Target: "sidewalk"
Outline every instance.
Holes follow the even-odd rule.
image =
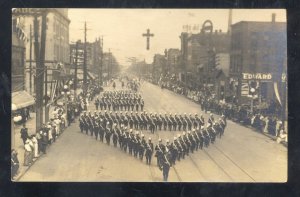
[[[18,152],[19,166],[19,173],[15,177],[14,181],[16,181],[31,167],[29,166],[24,166],[24,145],[22,140],[21,137],[20,131],[22,127],[22,123],[21,125],[12,125],[12,129],[14,132],[14,147],[11,148],[13,148]],[[35,128],[36,124],[35,113],[30,113],[31,118],[26,122],[26,126],[28,129],[28,135],[31,135],[36,133]],[[34,158],[33,161],[32,166],[33,164],[38,158]]]
[[[12,132],[14,132],[14,147],[10,147],[18,152],[19,167],[19,171],[18,173],[13,180],[14,181],[18,181],[30,168],[43,154],[39,155],[39,157],[33,159],[33,161],[31,165],[29,166],[24,166],[24,146],[22,138],[21,140],[21,135],[20,131],[22,127],[22,123],[21,125],[14,125],[16,124],[12,125]],[[28,135],[31,135],[36,133],[36,114],[35,112],[31,112],[30,115],[31,118],[30,119],[26,121],[26,126],[28,129]],[[50,106],[49,111],[49,119],[51,118],[54,108]],[[83,89],[77,89],[77,91],[76,93],[78,94],[83,91],[81,90]],[[48,150],[50,146],[47,146],[47,150]]]
[[[274,136],[268,133],[260,132],[253,128],[254,127],[248,126],[242,125],[258,133],[260,133],[270,138],[275,141],[277,140],[277,137]],[[189,97],[185,95],[179,94],[173,91],[166,88],[166,90],[170,91],[174,93],[182,96],[189,100],[190,100],[199,105],[200,105],[199,103],[192,98],[189,98]],[[288,143],[284,141],[279,142],[286,147],[288,146]],[[237,124],[240,124],[238,123],[237,123],[231,120],[227,120],[227,121],[231,121]],[[152,83],[151,83],[151,84],[156,85]],[[287,125],[287,124],[288,123],[284,124]],[[147,82],[149,83],[151,82]],[[286,129],[287,131],[287,128]]]

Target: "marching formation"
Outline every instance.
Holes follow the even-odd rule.
[[[151,113],[153,112],[147,113],[146,111],[142,112],[133,112],[125,111],[124,113],[120,111],[112,112],[111,110],[110,112],[104,111],[104,113],[95,111],[93,115],[90,111],[88,113],[84,112],[83,117],[85,117],[83,120],[82,126],[86,128],[90,127],[94,127],[96,123],[93,122],[109,122],[111,125],[116,124],[120,127],[122,125],[130,129],[149,130],[153,133],[157,130],[164,130],[177,131],[175,130],[182,131],[191,130],[205,125],[205,123],[203,115],[198,116],[198,114],[193,115],[191,114],[187,115],[185,112],[183,115],[179,114],[173,114],[175,115],[165,113],[164,115],[160,113]],[[215,121],[214,116],[211,114],[208,120],[208,123],[211,124]]]
[[[168,177],[169,168],[177,161],[179,161],[195,151],[204,147],[208,147],[210,143],[214,143],[217,136],[221,137],[224,133],[226,125],[226,120],[223,115],[216,122],[212,114],[206,125],[203,117],[197,118],[197,114],[194,116],[186,117],[190,123],[184,124],[183,133],[176,135],[171,143],[167,138],[166,144],[162,144],[162,139],[159,139],[159,143],[154,147],[151,137],[146,140],[144,135],[141,130],[154,126],[148,125],[148,121],[142,122],[144,124],[130,124],[129,121],[126,121],[128,114],[122,115],[122,113],[113,115],[112,112],[103,114],[95,112],[94,114],[83,112],[79,119],[79,125],[81,132],[94,136],[96,140],[100,139],[101,143],[105,141],[107,145],[111,145],[111,139],[114,147],[118,147],[123,151],[141,160],[145,157],[146,159],[146,164],[150,165],[153,154],[155,150],[155,157],[157,157],[157,164],[159,169],[163,171],[164,179],[166,181]],[[172,123],[169,129],[177,130]],[[146,117],[147,113],[143,111],[142,115]],[[187,122],[184,117],[184,122]],[[156,126],[161,129],[157,124]],[[179,126],[176,123],[175,126]]]
[[[100,110],[104,110],[123,111],[139,111],[139,110],[143,111],[144,107],[144,101],[140,94],[138,93],[133,92],[129,90],[122,90],[120,91],[104,91],[101,96],[96,98],[94,103],[97,111],[98,110],[100,106]]]

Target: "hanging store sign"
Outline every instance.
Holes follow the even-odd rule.
[[[249,83],[247,82],[242,82],[241,85],[241,96],[248,96],[249,94]]]
[[[245,80],[259,80],[268,81],[272,81],[273,76],[272,75],[271,73],[242,73],[242,79]]]

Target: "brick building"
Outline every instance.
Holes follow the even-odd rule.
[[[86,45],[87,56],[85,57],[87,58],[86,62],[88,74],[89,79],[95,79],[94,75],[98,75],[100,73],[102,49],[100,39],[97,39],[93,42],[87,42]],[[82,73],[83,68],[84,50],[84,43],[79,40],[78,43],[78,58],[77,62],[78,66],[78,73]],[[76,43],[71,43],[70,46],[71,59],[70,74],[73,74],[75,69],[76,49]],[[79,78],[83,77],[80,74]]]
[[[180,53],[181,53],[179,49],[172,48],[167,50],[167,63],[168,71],[173,74],[173,73],[177,73],[179,71],[179,67]]]
[[[181,67],[181,71],[183,74],[187,71],[188,79],[192,79],[186,82],[191,86],[197,86],[202,83],[212,83],[212,80],[207,77],[211,76],[211,78],[214,76],[212,71],[215,66],[214,61],[216,53],[228,53],[230,49],[230,34],[222,32],[221,30],[217,30],[213,31],[213,27],[211,26],[210,32],[204,31],[204,24],[201,31],[201,32],[197,34],[189,34],[185,32],[181,33],[180,37],[181,41]],[[205,76],[208,79],[204,79]]]
[[[68,74],[70,67],[70,62],[69,39],[69,25],[71,21],[68,17],[68,9],[58,8],[52,8],[47,15],[46,43],[45,64],[49,70],[47,71],[48,81],[51,82],[52,80],[52,69],[56,68],[58,63],[61,63],[65,69]],[[35,63],[34,40],[34,36],[33,23],[34,19],[33,16],[26,15],[21,18],[24,20],[24,30],[28,36],[28,42],[26,42],[26,68],[28,72],[26,72],[26,84],[25,89],[34,94],[34,88],[30,91],[30,82],[32,87],[35,85],[34,78],[30,81],[30,75],[35,75]],[[41,17],[38,18],[39,24],[39,30],[41,30]],[[30,74],[30,61],[31,62],[32,69]],[[39,32],[39,43],[41,36]],[[47,85],[50,87],[50,84]]]
[[[275,22],[275,16],[273,13],[271,22],[242,21],[232,25],[232,36],[230,58],[230,80],[236,84],[236,89],[233,90],[234,94],[240,103],[246,103],[250,100],[244,90],[251,77],[247,79],[242,76],[248,76],[248,74],[270,74],[271,78],[266,78],[260,77],[255,79],[255,81],[259,82],[259,98],[263,100],[268,100],[276,98],[274,90],[274,82],[281,84],[281,75],[286,73],[287,63],[287,49],[286,26],[286,22]],[[284,88],[279,88],[279,92],[282,96]]]

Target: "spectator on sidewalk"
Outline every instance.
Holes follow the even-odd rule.
[[[31,118],[30,115],[30,108],[28,107],[24,109],[25,111],[26,120],[30,119]]]
[[[20,114],[21,112],[22,121],[24,125],[27,119],[26,118],[25,109],[21,109]]]
[[[25,148],[24,157],[24,166],[28,166],[32,164],[32,148],[29,143],[29,139],[27,140],[26,140],[24,148]]]
[[[47,127],[47,131],[48,143],[50,145],[51,144],[53,139],[51,125],[47,125],[46,129]]]
[[[280,132],[283,128],[282,125],[282,121],[278,119],[276,121],[276,136],[277,138],[280,134]]]
[[[21,128],[21,132],[20,130],[22,141],[23,139],[23,143],[25,146],[25,143],[28,137],[28,129],[27,129],[25,124],[23,124],[23,128]]]
[[[65,118],[63,117],[61,117],[60,121],[61,119],[61,131],[65,131],[64,130],[66,127]]]
[[[41,150],[41,144],[43,132],[41,129],[40,131],[36,133],[36,137],[38,146],[38,156],[40,154]]]
[[[57,136],[60,135],[61,131],[61,120],[59,118],[55,118],[53,122],[55,123],[56,127],[56,134]]]
[[[56,140],[57,134],[56,129],[56,125],[54,122],[51,127],[51,131],[50,132],[52,136],[53,142],[57,141]]]
[[[279,133],[279,137],[278,135],[276,142],[277,140],[277,143],[281,143],[282,141],[287,142],[287,132],[282,129],[281,129]]]
[[[31,159],[31,161],[33,161],[35,148],[32,140],[32,136],[28,136],[30,137],[26,140],[29,141],[29,145],[30,145],[32,151],[30,155]]]
[[[13,180],[14,178],[18,173],[19,171],[19,161],[17,156],[18,154],[16,150],[14,149],[12,149],[11,154],[11,176]]]
[[[264,126],[265,124],[263,132],[266,133],[268,133],[269,119],[269,117],[267,116],[263,119],[264,121]]]
[[[48,142],[48,140],[47,133],[43,133],[41,137],[42,137],[41,140],[41,152],[43,152],[43,154],[46,154],[46,149]]]
[[[72,121],[72,114],[70,109],[68,109],[67,112],[67,118],[68,126],[70,126]]]
[[[38,141],[36,137],[37,136],[33,134],[32,136],[31,134],[31,140],[33,144],[34,150],[34,155],[33,153],[34,158],[37,158],[39,155]]]

